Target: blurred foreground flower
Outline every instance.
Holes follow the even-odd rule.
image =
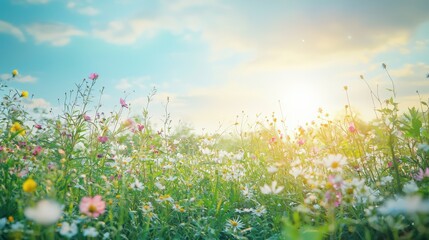
[[[75,235],[76,235],[78,231],[78,227],[77,227],[76,223],[69,224],[68,222],[63,222],[61,225],[60,234],[65,237],[67,238],[71,238]]]
[[[84,236],[89,237],[94,237],[94,238],[98,236],[99,233],[98,232],[96,229],[97,228],[91,227],[84,229],[83,234]]]
[[[106,136],[99,136],[98,139],[99,142],[102,143],[106,143],[108,141],[108,137]]]
[[[34,192],[36,190],[37,184],[33,179],[30,178],[28,179],[24,182],[22,188],[23,186],[23,191],[29,193]]]
[[[349,132],[354,133],[357,131],[357,130],[354,123],[352,122],[353,123],[349,123],[349,127],[348,128]]]
[[[14,122],[10,129],[10,132],[13,133],[19,132],[19,134],[23,136],[24,134],[25,136],[25,131],[24,129],[19,122]]]
[[[96,195],[96,196],[92,198],[90,197],[86,197],[82,198],[79,208],[80,208],[80,212],[83,213],[88,216],[91,217],[95,218],[104,213],[105,209],[105,203],[100,195]]]
[[[89,79],[93,80],[94,81],[100,76],[96,73],[92,73],[89,75]]]
[[[19,74],[17,69],[14,69],[12,72],[12,76],[15,77]]]
[[[58,221],[58,220],[62,215],[62,207],[57,202],[50,200],[42,200],[37,203],[35,207],[27,207],[24,211],[24,215],[29,219],[34,221],[39,224],[46,225],[50,225]]]
[[[423,213],[429,213],[429,200],[423,200],[418,194],[413,196],[409,196],[403,197],[396,199],[391,199],[386,201],[382,206],[377,209],[382,214],[387,215],[410,214],[408,215]]]
[[[284,188],[285,187],[281,186],[277,187],[277,181],[273,181],[270,187],[266,184],[262,187],[260,187],[261,192],[264,194],[277,194],[281,192]]]

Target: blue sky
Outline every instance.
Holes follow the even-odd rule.
[[[341,110],[347,102],[342,86],[348,86],[352,106],[366,118],[373,117],[371,101],[366,86],[358,77],[363,74],[373,87],[379,86],[382,97],[389,96],[383,89],[390,87],[390,82],[380,65],[386,62],[397,87],[399,100],[404,107],[417,104],[416,89],[426,100],[429,96],[429,85],[426,76],[429,71],[429,2],[425,0],[395,1],[245,1],[183,0],[172,1],[102,0],[5,0],[0,2],[0,78],[8,78],[12,69],[18,69],[21,75],[12,85],[33,95],[32,105],[59,107],[57,101],[78,82],[93,72],[99,73],[98,87],[104,86],[103,104],[106,109],[118,107],[120,97],[126,97],[131,104],[132,113],[139,113],[146,102],[146,96],[154,86],[158,92],[150,109],[155,121],[161,118],[163,105],[169,96],[171,101],[169,108],[174,122],[184,121],[199,129],[203,128],[214,129],[221,123],[228,127],[243,110],[251,119],[258,114],[270,116],[272,112],[280,113],[279,100],[287,123],[293,127],[314,119],[320,106],[333,114]]]

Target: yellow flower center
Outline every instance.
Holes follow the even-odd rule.
[[[96,206],[95,206],[91,204],[88,208],[88,210],[90,213],[94,213],[98,211],[97,210]]]
[[[340,166],[339,162],[335,161],[333,163],[332,161],[331,168],[335,169],[339,167]]]
[[[230,220],[230,223],[232,227],[237,227],[238,226],[238,222],[233,220]]]

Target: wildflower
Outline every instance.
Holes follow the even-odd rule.
[[[290,171],[289,172],[293,177],[294,175],[295,180],[299,175],[302,175],[304,171],[301,167],[292,167]]]
[[[424,178],[429,177],[429,168],[426,168],[424,172],[423,171],[422,169],[419,169],[419,171],[415,176],[414,174],[414,179],[418,181],[422,181]]]
[[[134,190],[143,190],[144,188],[143,184],[137,179],[134,179],[136,180],[132,183],[131,183],[130,187]]]
[[[351,123],[349,123],[349,127],[348,128],[349,132],[354,133],[357,131],[357,130],[353,122]]]
[[[142,208],[143,213],[148,213],[153,211],[153,207],[151,203],[152,202],[147,202],[149,203],[145,203]]]
[[[144,125],[140,124],[137,124],[138,131],[140,131],[140,132],[144,129]]]
[[[126,103],[124,99],[120,98],[120,103],[122,108],[123,107],[128,108],[128,104]]]
[[[407,196],[396,199],[390,199],[385,202],[382,206],[378,208],[378,211],[382,214],[387,215],[410,214],[410,215],[420,213],[429,213],[429,200],[423,200],[420,195],[415,195],[413,196]]]
[[[172,197],[168,194],[163,195],[159,196],[157,200],[155,200],[159,202],[163,202],[167,201],[172,202],[174,201]]]
[[[125,128],[134,128],[135,122],[131,119],[130,118],[126,119],[126,120],[122,122],[122,126]]]
[[[35,191],[37,186],[37,183],[32,179],[30,178],[28,179],[24,182],[22,188],[23,186],[23,191],[29,193],[31,193]]]
[[[255,209],[253,209],[252,214],[259,217],[263,215],[267,212],[266,208],[263,206],[261,206]]]
[[[10,132],[13,133],[19,132],[19,134],[23,136],[24,134],[25,136],[25,131],[24,129],[19,122],[14,122],[11,128],[10,127]]]
[[[108,137],[106,136],[99,136],[98,139],[99,142],[102,143],[106,143],[108,141]]]
[[[246,186],[242,187],[241,188],[241,192],[243,195],[245,197],[249,199],[251,199],[253,197],[253,193],[251,189],[250,189]]]
[[[89,79],[93,80],[94,81],[100,76],[96,73],[92,73],[89,75]]]
[[[58,220],[62,215],[62,208],[57,202],[50,200],[42,200],[37,203],[35,207],[29,207],[24,210],[24,214],[27,218],[36,222],[37,223],[44,225],[50,225],[58,221]]]
[[[84,120],[88,122],[89,121],[91,121],[91,117],[85,114],[84,113],[84,117],[83,115]]]
[[[92,198],[90,197],[83,197],[80,203],[79,207],[81,212],[90,217],[91,217],[95,218],[104,213],[105,209],[105,203],[100,195],[96,195],[96,196]]]
[[[305,140],[303,139],[299,139],[298,141],[298,145],[302,146],[303,145],[305,144]]]
[[[36,156],[43,150],[41,146],[36,146],[33,151],[32,153],[35,157]]]
[[[12,72],[12,76],[15,77],[19,74],[17,69],[14,69]]]
[[[34,126],[35,128],[40,130],[41,128],[42,130],[42,126],[39,124],[35,124]]]
[[[336,154],[338,155],[330,155],[326,158],[324,159],[324,163],[327,168],[332,171],[338,172],[342,171],[342,167],[346,164],[346,160],[342,155]]]
[[[403,192],[407,194],[411,194],[417,192],[419,189],[415,182],[411,180],[412,181],[410,181],[403,186]]]
[[[233,230],[231,231],[236,232],[240,230],[244,227],[244,225],[238,217],[234,219],[228,219],[226,225],[226,230]]]
[[[68,222],[64,222],[61,224],[60,235],[61,235],[67,238],[71,238],[75,235],[76,235],[78,231],[78,227],[77,227],[76,223],[69,224]]]
[[[29,93],[27,92],[29,91],[22,91],[21,93],[21,97],[26,98],[28,98]]]
[[[10,223],[14,222],[14,217],[13,216],[9,216],[7,219],[9,223],[10,221]]]
[[[181,206],[178,204],[173,204],[172,209],[177,212],[184,213],[185,211],[185,209]]]
[[[97,237],[98,235],[98,231],[95,229],[97,228],[91,227],[84,229],[83,234],[86,238],[86,236],[89,237]]]
[[[277,181],[273,181],[270,187],[266,184],[262,187],[260,187],[261,192],[264,194],[277,194],[281,192],[284,188],[285,187],[281,186],[277,187]]]

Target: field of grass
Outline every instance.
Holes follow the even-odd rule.
[[[282,120],[274,114],[250,125],[236,121],[234,134],[215,133],[199,135],[185,127],[172,128],[170,117],[166,111],[164,124],[156,129],[151,123],[147,105],[141,115],[125,119],[129,104],[123,99],[118,100],[119,110],[109,113],[101,112],[96,101],[100,96],[94,96],[94,87],[100,80],[96,74],[92,74],[65,97],[61,115],[29,112],[23,103],[29,92],[19,92],[8,85],[14,78],[1,82],[0,133],[0,239],[351,239],[425,239],[429,234],[429,111],[427,101],[416,102],[416,107],[400,112],[396,101],[394,85],[389,99],[381,99],[370,89],[377,118],[369,122],[361,121],[347,105],[343,118],[332,118],[321,109],[315,121],[290,132],[285,131]]]

